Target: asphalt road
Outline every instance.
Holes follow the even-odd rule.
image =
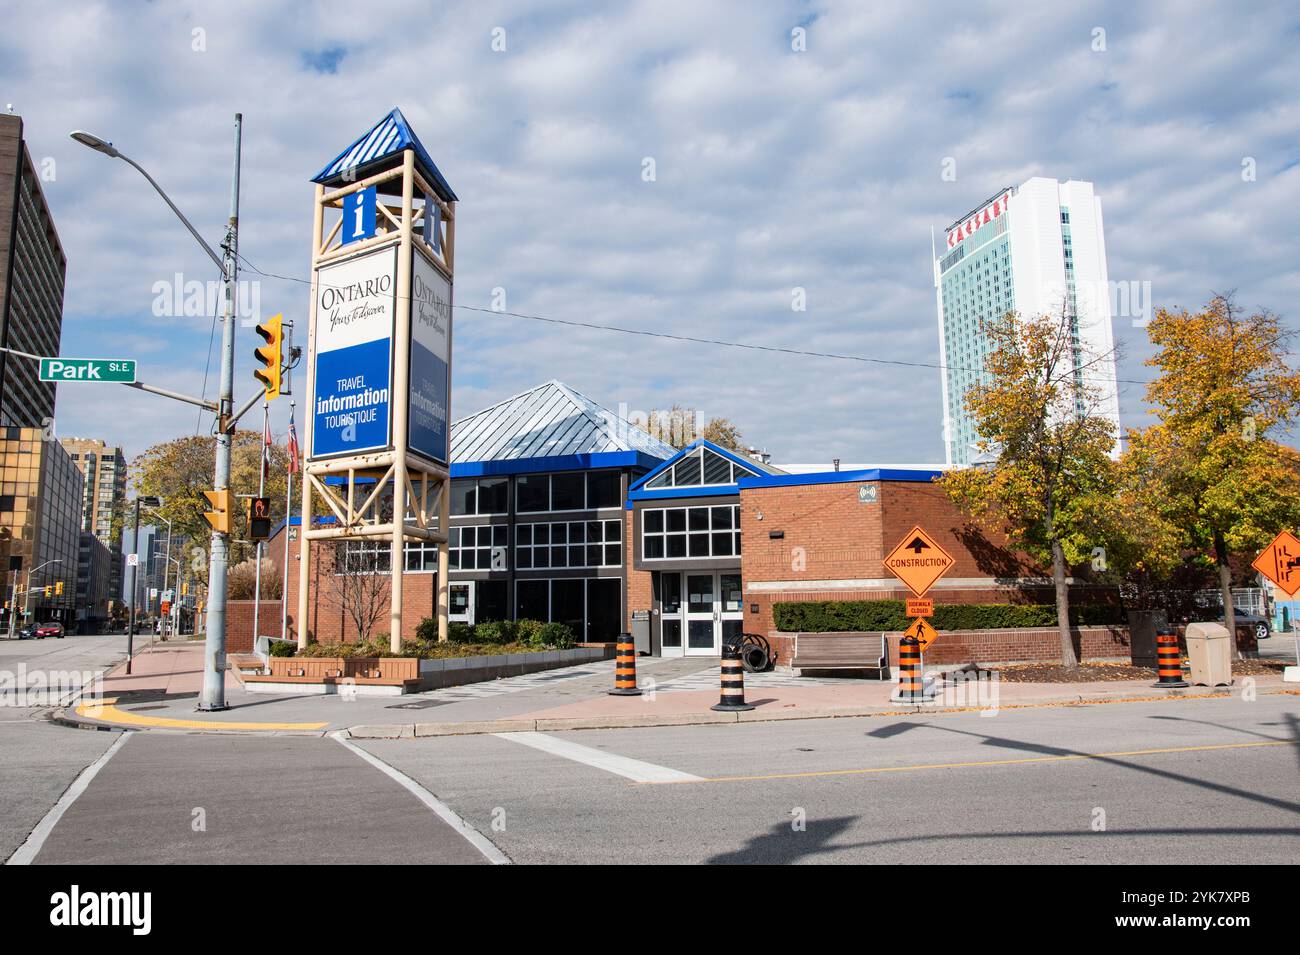
[[[1247,702],[1238,698],[1003,711],[990,718],[974,713],[493,736],[355,742],[384,763],[374,765],[333,738],[253,737],[135,733],[116,750],[41,843],[35,862],[483,862],[486,856],[456,827],[457,814],[518,863],[611,862],[817,862],[1090,863],[1293,862],[1300,849],[1300,696],[1272,695]],[[6,770],[0,777],[1,854],[8,855],[83,767],[103,755],[119,736],[16,721],[0,727]],[[411,788],[381,771],[386,763],[420,784]]]
[[[0,672],[9,675],[0,688],[0,703],[10,707],[14,703],[30,703],[34,706],[55,705],[70,698],[68,686],[81,686],[92,674],[106,672],[126,657],[127,641],[125,634],[91,635],[70,635],[61,639],[54,638],[21,640],[7,638],[7,631],[0,631]],[[148,646],[153,638],[145,633],[135,637],[134,650],[138,652]],[[24,689],[21,699],[15,700],[12,687],[36,688],[30,692]],[[40,674],[40,683],[23,682],[23,677]],[[44,692],[45,686],[52,682],[59,685],[51,692]]]

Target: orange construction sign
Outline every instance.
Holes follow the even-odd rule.
[[[930,617],[934,615],[934,601],[929,598],[907,598],[905,604],[905,612],[908,617]]]
[[[955,564],[955,560],[948,554],[920,527],[916,525],[902,540],[899,544],[885,559],[885,566],[896,576],[918,597],[923,597],[930,587]]]
[[[931,624],[923,618],[917,618],[904,634],[915,639],[919,645],[919,650],[923,652],[938,638],[939,634]]]
[[[1289,532],[1283,530],[1252,563],[1252,567],[1258,571],[1271,581],[1289,597],[1300,591],[1300,539]]]

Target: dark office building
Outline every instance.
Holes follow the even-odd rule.
[[[40,176],[23,139],[22,117],[0,114],[0,345],[37,355],[52,356],[59,353],[66,264],[66,258],[40,184]],[[39,383],[37,362],[0,352],[0,426],[41,427],[54,415],[55,385]]]

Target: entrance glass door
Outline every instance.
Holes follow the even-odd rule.
[[[661,652],[663,656],[720,656],[723,638],[741,634],[743,626],[743,599],[740,572],[661,572],[660,579]]]
[[[452,622],[462,622],[470,625],[474,625],[474,581],[450,582],[448,586],[448,620]]]
[[[685,607],[686,655],[720,655],[718,617],[718,587],[717,575],[713,573],[696,574],[688,572],[685,576],[686,596]]]

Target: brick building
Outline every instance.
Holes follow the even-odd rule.
[[[726,635],[737,632],[773,633],[773,605],[779,601],[904,599],[910,593],[884,566],[884,557],[911,528],[921,524],[957,562],[929,593],[938,603],[1051,602],[1051,576],[972,528],[934,481],[940,470],[872,468],[791,474],[700,440],[632,485],[625,516],[630,553],[628,629],[635,611],[650,612],[652,654],[717,656]],[[776,646],[780,659],[789,659],[789,647]]]

